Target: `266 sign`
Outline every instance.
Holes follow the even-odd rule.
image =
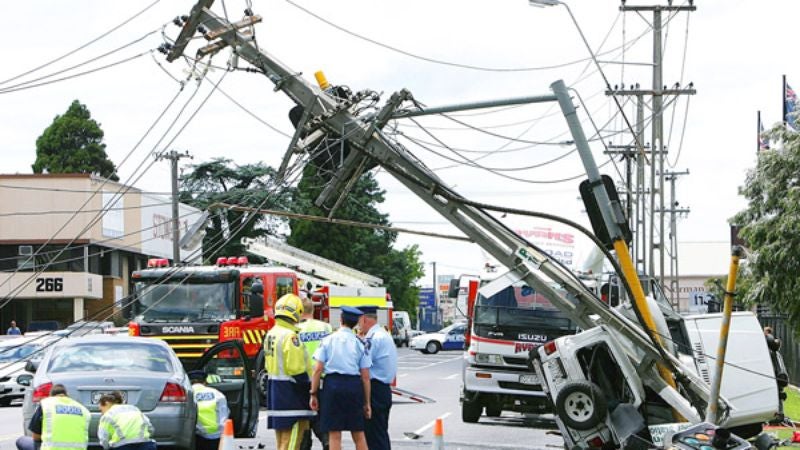
[[[40,278],[36,278],[36,292],[63,292],[63,277],[42,277]]]

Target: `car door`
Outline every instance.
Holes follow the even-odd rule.
[[[196,364],[195,369],[204,370],[207,374],[207,384],[224,394],[227,400],[230,413],[229,417],[234,421],[234,432],[236,437],[255,437],[260,404],[258,400],[256,386],[251,374],[252,367],[245,353],[242,341],[238,340],[230,340],[219,343],[210,348]]]
[[[465,335],[466,326],[463,325],[455,327],[449,331],[445,337],[445,340],[443,344],[443,350],[463,350],[464,345]]]

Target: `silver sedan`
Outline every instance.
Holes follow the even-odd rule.
[[[51,346],[37,368],[32,383],[32,389],[26,393],[23,405],[23,427],[28,434],[28,424],[42,398],[47,397],[53,384],[61,384],[65,386],[70,397],[86,406],[92,415],[89,433],[90,443],[97,444],[97,426],[100,416],[98,401],[102,394],[113,391],[121,391],[127,403],[136,406],[148,416],[155,429],[154,437],[159,445],[174,446],[183,449],[192,449],[196,418],[196,407],[187,375],[173,350],[160,340],[135,337],[115,337],[100,335],[94,335],[73,339],[65,339]]]

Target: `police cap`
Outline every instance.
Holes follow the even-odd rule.
[[[357,321],[359,317],[365,314],[357,308],[349,306],[341,306],[341,312],[344,319],[350,321]]]
[[[365,305],[363,306],[359,306],[358,309],[364,314],[372,315],[376,315],[377,314],[378,306]]]

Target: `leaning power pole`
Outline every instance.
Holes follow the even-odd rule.
[[[179,221],[178,182],[178,161],[182,158],[192,158],[188,151],[180,152],[172,149],[171,151],[162,153],[156,158],[160,160],[168,159],[171,163],[171,182],[172,204],[172,213],[171,226],[172,236],[173,258],[173,264],[177,265],[181,262],[180,253],[180,234]]]
[[[669,90],[663,83],[663,12],[691,12],[696,10],[692,0],[686,5],[682,6],[664,5],[643,6],[635,5],[627,6],[623,0],[620,11],[625,12],[652,12],[653,16],[652,26],[653,36],[652,89],[633,88],[628,90],[624,88],[606,91],[606,96],[631,95],[641,99],[645,96],[651,97],[652,122],[651,126],[649,186],[648,201],[643,202],[642,207],[647,210],[640,232],[646,235],[642,269],[652,278],[657,278],[664,286],[666,259],[665,238],[665,212],[664,165],[666,154],[663,139],[663,108],[665,96],[692,95],[697,91],[692,88],[685,89],[678,86]],[[638,222],[636,229],[640,229]]]

